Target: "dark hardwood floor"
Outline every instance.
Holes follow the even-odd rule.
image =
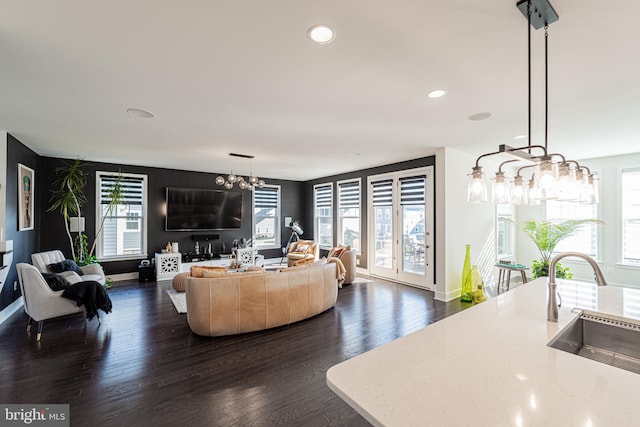
[[[446,303],[434,300],[431,292],[379,280],[342,287],[335,307],[311,319],[287,326],[260,332],[220,338],[199,337],[190,332],[185,314],[177,314],[166,292],[171,282],[156,282],[118,284],[109,291],[113,304],[113,313],[102,315],[103,323],[100,327],[95,319],[87,323],[81,314],[45,321],[42,342],[36,343],[35,331],[30,335],[25,331],[26,317],[22,309],[0,326],[0,403],[70,403],[72,426],[264,426],[279,425],[302,426],[360,426],[369,424],[327,387],[325,375],[331,366],[419,329],[469,306],[456,300]]]

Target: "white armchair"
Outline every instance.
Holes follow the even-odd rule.
[[[317,242],[310,240],[298,240],[290,243],[287,256],[288,261],[287,263],[289,267],[299,265],[317,260],[319,259],[319,246]]]
[[[83,305],[79,306],[73,300],[61,297],[62,291],[54,291],[50,288],[40,272],[36,267],[26,263],[18,263],[16,266],[18,277],[24,301],[24,309],[29,318],[26,331],[30,331],[32,321],[38,321],[37,342],[41,338],[44,320],[75,313],[84,313],[85,309]]]
[[[107,281],[103,270],[100,264],[90,264],[79,268],[83,271],[83,275],[81,276],[74,272],[68,271],[59,274],[64,277],[72,284],[82,281],[87,281],[91,280],[96,281],[102,285]],[[66,260],[60,249],[32,254],[31,256],[33,264],[41,273],[54,273],[47,267],[51,264]]]

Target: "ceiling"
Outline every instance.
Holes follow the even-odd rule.
[[[40,155],[209,172],[254,173],[262,177],[304,180],[431,155],[443,145],[476,154],[495,150],[499,144],[526,145],[526,141],[512,139],[527,132],[527,22],[512,0],[417,0],[283,1],[133,0],[122,2],[63,0],[44,2],[0,0],[0,129],[9,132]],[[640,135],[640,24],[640,2],[627,0],[605,3],[593,0],[551,0],[560,17],[549,29],[549,145],[552,151],[579,159],[637,152]],[[533,32],[533,144],[543,143],[543,30]],[[307,29],[322,22],[336,31],[334,43],[319,46],[306,38]],[[153,119],[141,119],[126,113],[130,107],[153,112]],[[480,111],[494,114],[488,121],[470,121],[467,117]],[[443,98],[429,99],[426,94],[435,88],[448,90]],[[252,161],[227,156],[232,152],[255,155]]]

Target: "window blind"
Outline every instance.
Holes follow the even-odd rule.
[[[315,187],[315,208],[331,208],[333,202],[332,185],[320,185]]]
[[[264,208],[268,209],[277,208],[278,206],[278,188],[270,187],[265,187],[261,188],[254,188],[254,207],[264,209]]]
[[[100,174],[100,204],[104,205],[111,203],[111,192],[119,181],[121,188],[122,198],[119,203],[119,205],[142,205],[144,197],[144,181],[142,178],[129,176]]]
[[[372,183],[373,191],[372,202],[373,206],[391,206],[393,198],[392,199],[393,187],[393,180],[389,179],[389,180],[378,181]]]
[[[340,208],[359,208],[360,204],[360,185],[359,181],[353,181],[349,182],[339,183],[339,204]]]
[[[418,176],[416,177],[400,178],[400,193],[401,205],[405,206],[410,205],[425,205],[425,186],[426,178],[423,176]]]

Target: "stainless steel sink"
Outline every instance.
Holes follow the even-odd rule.
[[[640,322],[611,317],[598,313],[584,311],[549,342],[548,346],[629,371],[640,374]]]

